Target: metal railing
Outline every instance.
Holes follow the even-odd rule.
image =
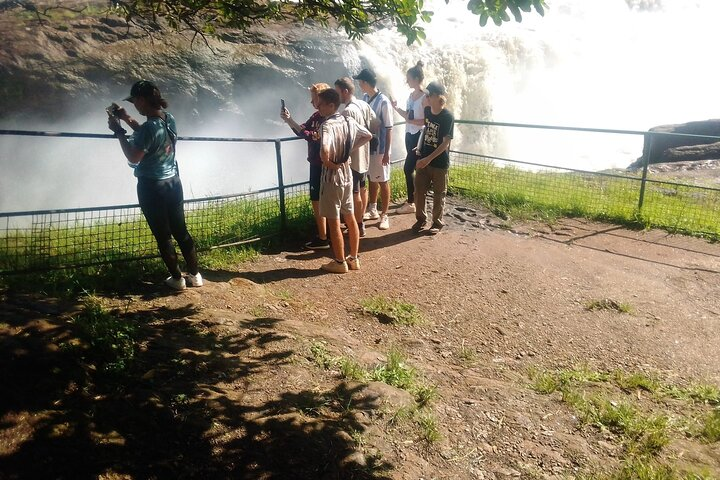
[[[612,221],[627,222],[632,219],[646,226],[657,226],[675,231],[707,235],[717,239],[720,234],[720,189],[650,178],[647,161],[639,175],[599,172],[568,168],[480,153],[451,150],[450,188],[507,210],[520,205],[532,205],[566,215],[579,215]],[[137,204],[118,206],[11,212],[0,212],[0,275],[92,265],[157,257],[156,244]],[[277,185],[247,193],[215,196],[185,201],[188,226],[201,250],[251,242],[285,232],[291,222],[311,222],[312,214],[307,193],[307,181],[286,185],[283,170],[282,144],[299,138],[291,137],[271,139],[214,137],[178,137],[180,141],[273,143],[275,148]],[[457,120],[457,124],[477,127],[538,129],[641,136],[667,135],[719,140],[712,136],[478,121]],[[0,129],[0,136],[41,136],[114,139],[113,135],[60,132],[34,132]],[[399,196],[405,192],[401,169],[393,169],[393,193]]]

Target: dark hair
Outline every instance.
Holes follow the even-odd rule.
[[[156,109],[168,107],[168,103],[162,96],[157,86],[153,82],[145,80],[141,80],[132,85],[130,95],[124,100],[129,101],[136,97],[140,97],[144,98],[149,102],[151,107]]]
[[[334,82],[334,85],[340,88],[340,89],[347,90],[352,94],[354,93],[354,82],[348,77],[341,77]]]
[[[146,97],[152,107],[158,109],[162,108],[164,109],[168,108],[168,104],[167,100],[163,98],[159,90],[160,89],[155,88],[150,96]]]
[[[424,75],[423,68],[424,64],[420,59],[415,66],[408,69],[407,74],[411,76],[412,78],[417,79],[421,83],[424,79]]]
[[[332,104],[337,108],[340,104],[340,99],[339,95],[337,91],[333,89],[329,89],[321,91],[317,94],[320,100],[327,104]]]

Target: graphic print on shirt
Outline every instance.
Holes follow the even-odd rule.
[[[440,125],[438,123],[427,121],[425,131],[425,138],[424,142],[436,149],[440,143],[439,134],[439,129]]]

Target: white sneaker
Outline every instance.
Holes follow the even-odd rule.
[[[177,279],[171,276],[166,278],[164,282],[166,285],[175,290],[181,291],[186,289],[186,280],[182,277]]]
[[[185,277],[185,281],[187,286],[194,287],[202,287],[204,284],[203,279],[199,271],[196,275],[188,274]]]
[[[383,214],[378,228],[381,230],[386,230],[390,228],[389,223],[388,215],[384,215]]]
[[[414,203],[410,203],[406,202],[400,207],[395,211],[399,214],[406,214],[415,213],[416,209]]]
[[[348,266],[349,270],[360,270],[360,261],[359,257],[355,257],[347,256],[346,258],[346,262]]]
[[[375,220],[381,217],[380,216],[380,215],[376,208],[372,208],[364,214],[363,219],[366,220]]]

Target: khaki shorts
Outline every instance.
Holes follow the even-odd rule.
[[[386,182],[390,180],[390,165],[382,165],[383,154],[373,154],[370,158],[370,163],[368,172],[368,180],[372,182],[380,182],[378,183]]]
[[[346,185],[340,186],[330,183],[322,183],[320,188],[319,215],[323,217],[334,219],[339,219],[343,215],[353,214],[353,200],[352,183]]]

